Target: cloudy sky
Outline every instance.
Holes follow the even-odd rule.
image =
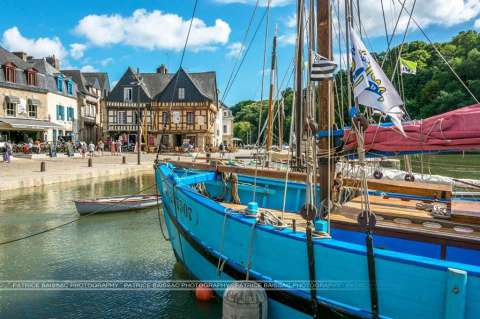
[[[75,68],[90,71],[100,70],[108,72],[112,82],[117,81],[129,65],[144,72],[153,72],[157,66],[163,63],[172,71],[178,69],[181,54],[191,17],[194,0],[100,0],[61,2],[48,0],[2,0],[2,12],[10,12],[0,20],[0,45],[10,50],[23,50],[36,57],[42,57],[54,53],[61,59],[63,68]],[[244,43],[249,43],[265,13],[267,1],[271,1],[269,21],[269,38],[267,51],[270,51],[271,36],[277,28],[279,37],[279,80],[283,78],[292,58],[295,39],[295,1],[291,0],[199,0],[188,48],[183,65],[188,71],[216,71],[222,97],[234,67],[239,64],[245,51]],[[413,15],[418,23],[423,26],[434,41],[447,41],[461,30],[480,29],[480,0],[417,0]],[[227,104],[231,105],[243,99],[260,98],[265,29],[264,19],[239,71],[225,97]],[[361,0],[361,18],[365,43],[370,50],[383,50],[386,44],[380,0]],[[388,28],[391,32],[400,11],[402,0],[384,0]],[[407,35],[407,40],[424,39],[413,23]],[[248,24],[257,1],[259,5],[246,41],[244,39]],[[405,30],[408,23],[408,14],[404,12],[399,21],[400,31]],[[414,0],[406,0],[405,9],[412,10]],[[334,0],[334,12],[339,9],[338,0]],[[401,42],[401,31],[393,43]],[[340,59],[339,49],[335,47],[335,57]],[[335,23],[334,30],[338,34],[338,27]]]

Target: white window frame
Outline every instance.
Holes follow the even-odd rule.
[[[131,87],[125,87],[124,90],[124,102],[132,102],[133,98],[133,88]]]
[[[18,107],[17,103],[7,103],[6,109],[5,112],[6,116],[15,117],[16,117],[17,113],[17,107]],[[11,114],[9,114],[9,106],[13,106],[13,115]]]
[[[37,118],[38,116],[38,106],[35,104],[28,104],[27,107],[27,113],[29,118]],[[33,109],[33,111],[30,110],[30,107],[34,108]],[[35,115],[33,116],[30,114],[34,113]]]
[[[180,100],[184,100],[185,98],[185,88],[181,87],[178,90],[178,99]]]
[[[118,115],[117,118],[118,124],[127,124],[127,115],[126,111],[118,111]]]
[[[194,112],[187,112],[186,115],[186,119],[187,125],[193,125],[194,123],[195,117]]]

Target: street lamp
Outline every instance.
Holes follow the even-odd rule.
[[[137,87],[137,142],[136,140],[137,146],[137,165],[141,165],[141,119],[140,98],[140,86],[143,84],[142,79],[139,75],[139,70],[137,67],[137,74],[135,74],[135,81],[130,83],[132,85],[136,85]]]

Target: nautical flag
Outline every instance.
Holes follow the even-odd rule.
[[[333,74],[337,67],[336,63],[327,59],[327,58],[321,55],[314,51],[312,51],[311,72],[311,81],[319,81],[333,78]]]
[[[409,74],[416,75],[417,69],[417,62],[406,60],[402,58],[400,58],[400,62],[401,72],[403,74]]]
[[[403,112],[400,106],[404,105],[398,93],[381,68],[371,55],[355,31],[351,28],[352,56],[352,77],[354,97],[358,99],[359,104],[375,109],[390,116],[396,127],[403,133],[403,129],[401,125],[401,119]]]

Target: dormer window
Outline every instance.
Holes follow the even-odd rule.
[[[63,77],[61,76],[57,76],[56,79],[57,89],[59,92],[63,92]]]
[[[180,100],[184,100],[185,98],[185,88],[179,88],[178,91],[178,99]]]
[[[133,89],[129,87],[128,88],[124,88],[124,102],[132,102],[133,98]]]
[[[27,70],[26,71],[27,85],[36,86],[37,86],[37,71],[33,69],[29,69]]]
[[[16,67],[13,63],[8,63],[4,65],[4,70],[5,80],[8,82],[16,83],[16,75],[15,71]]]
[[[66,82],[67,94],[69,95],[73,95],[73,82],[71,80],[67,80]]]

